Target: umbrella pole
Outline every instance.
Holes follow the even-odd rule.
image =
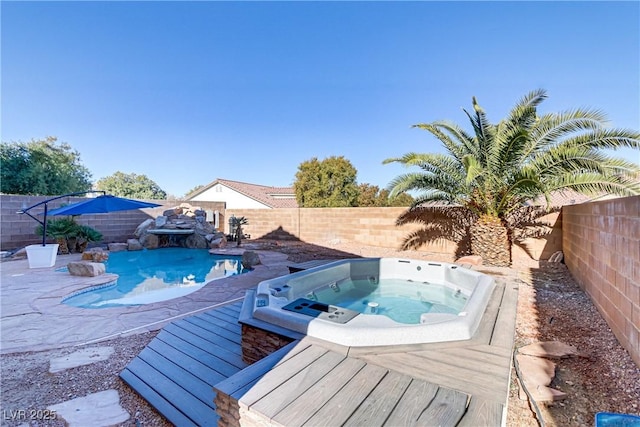
[[[48,206],[46,202],[44,205],[44,210],[43,229],[43,234],[42,245],[43,247],[46,246],[47,225],[47,218]]]

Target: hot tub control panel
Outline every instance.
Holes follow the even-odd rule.
[[[323,303],[303,298],[299,298],[283,307],[282,308],[289,311],[337,323],[344,324],[360,314],[361,313],[355,311],[336,306]]]

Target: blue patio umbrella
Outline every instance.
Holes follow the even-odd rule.
[[[45,246],[46,242],[46,234],[47,216],[52,215],[71,215],[94,214],[105,213],[117,211],[141,209],[142,208],[151,208],[161,206],[160,204],[139,201],[131,199],[122,198],[111,195],[104,194],[94,198],[49,211],[47,203],[65,197],[98,192],[104,193],[104,191],[86,191],[84,192],[71,193],[54,197],[38,203],[30,207],[18,211],[19,214],[26,214],[35,220],[43,226],[43,234],[42,245]],[[42,221],[29,213],[29,210],[44,204],[44,217]]]
[[[75,215],[92,214],[107,213],[111,212],[144,208],[150,208],[162,206],[158,204],[117,197],[112,195],[102,195],[97,197],[70,205],[49,211],[48,215],[54,216],[67,215]]]

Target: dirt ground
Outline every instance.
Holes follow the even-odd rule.
[[[575,346],[584,356],[557,360],[556,375],[551,386],[566,393],[567,399],[550,404],[536,404],[519,398],[519,388],[513,370],[508,406],[507,426],[592,426],[596,412],[610,412],[640,415],[640,369],[621,346],[589,299],[572,278],[565,265],[541,262],[518,267],[520,281],[516,331],[516,349],[536,341],[559,341]],[[69,399],[112,388],[118,390],[123,408],[132,416],[123,426],[166,426],[171,425],[148,404],[119,379],[118,374],[147,344],[157,333],[144,333],[102,342],[92,346],[112,346],[115,353],[107,360],[53,374],[48,372],[50,359],[71,353],[79,348],[10,354],[1,356],[1,392],[2,426],[30,425],[35,426],[64,426],[64,420],[12,419],[11,410],[37,411]],[[245,244],[265,250],[275,250],[288,254],[291,262],[300,262],[314,259],[343,258],[358,256],[397,256],[437,260],[437,256],[415,252],[404,252],[328,241],[325,245],[312,245],[299,242],[251,241]]]

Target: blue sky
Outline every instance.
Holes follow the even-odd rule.
[[[118,171],[146,175],[168,193],[179,197],[194,187],[221,178],[275,186],[292,185],[299,164],[314,157],[344,156],[358,169],[358,182],[386,187],[393,177],[408,171],[397,164],[382,165],[382,160],[409,152],[439,152],[440,144],[425,131],[410,128],[414,124],[448,118],[470,129],[462,108],[471,109],[471,96],[475,96],[492,121],[498,122],[525,93],[541,87],[550,95],[540,108],[543,113],[587,106],[606,111],[611,126],[640,129],[640,2],[104,2],[1,2],[2,70],[2,141],[26,141],[52,136],[73,146],[95,181]],[[640,162],[638,151],[624,150],[617,155]]]

